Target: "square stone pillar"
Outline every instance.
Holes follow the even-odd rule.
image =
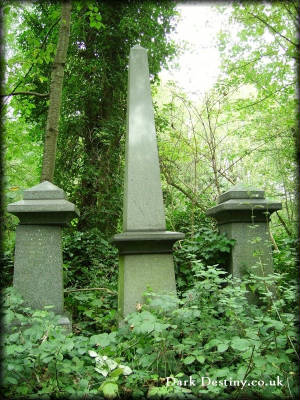
[[[248,188],[242,185],[237,185],[218,197],[218,205],[208,210],[206,214],[216,219],[220,233],[224,233],[229,239],[234,239],[235,243],[232,250],[229,271],[234,277],[242,278],[245,271],[255,265],[260,265],[251,271],[259,276],[267,275],[273,272],[272,250],[271,245],[268,226],[270,220],[270,216],[273,212],[282,208],[281,203],[266,200],[264,196],[264,191],[252,188]]]
[[[62,227],[68,224],[79,213],[75,205],[66,200],[64,191],[48,181],[44,182],[24,191],[23,200],[8,205],[8,211],[19,218],[20,222],[16,229],[16,235],[14,269],[13,285],[23,297],[26,304],[34,309],[41,309],[47,305],[52,305],[54,312],[63,316],[60,323],[70,329],[71,323],[68,317],[64,316],[63,266],[61,236]]]
[[[156,293],[176,293],[176,289],[172,247],[175,241],[183,238],[184,234],[177,232],[170,232],[166,231],[165,217],[161,184],[158,153],[148,67],[147,50],[139,46],[135,46],[130,51],[129,64],[128,97],[126,148],[124,192],[123,215],[123,233],[114,236],[113,243],[118,247],[120,256],[119,273],[119,315],[123,317],[136,310],[136,305],[143,302],[143,294],[149,285]]]

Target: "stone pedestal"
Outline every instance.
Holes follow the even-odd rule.
[[[220,233],[224,233],[230,239],[234,239],[235,243],[231,253],[230,267],[229,272],[235,277],[241,278],[246,269],[252,268],[252,272],[259,276],[263,276],[274,272],[273,271],[272,251],[268,227],[270,216],[273,212],[282,208],[281,203],[266,200],[264,196],[264,191],[252,188],[248,188],[242,185],[236,185],[219,197],[218,201],[218,205],[208,210],[207,214],[217,220]],[[258,268],[253,269],[253,265],[259,265]]]
[[[60,323],[70,329],[71,323],[69,319],[65,314],[64,309],[63,280],[61,232],[62,226],[66,225],[79,213],[74,204],[66,200],[64,191],[48,181],[44,182],[24,191],[23,200],[8,205],[8,211],[18,217],[20,222],[16,229],[15,259],[13,284],[24,299],[26,304],[34,309],[41,309],[45,306],[50,305],[54,306],[52,310],[56,313],[62,315]]]
[[[118,311],[121,316],[126,316],[127,314],[136,310],[136,304],[143,303],[143,294],[149,285],[156,293],[164,294],[168,294],[172,293],[176,296],[176,289],[172,246],[176,240],[183,239],[184,235],[182,233],[165,231],[157,231],[151,232],[147,232],[126,232],[121,234],[115,235],[113,241],[118,248],[120,257],[119,262],[119,284]]]
[[[176,293],[174,267],[172,253],[172,247],[175,241],[184,238],[183,233],[166,231],[165,217],[160,177],[160,171],[152,101],[150,86],[147,54],[147,50],[139,46],[135,46],[130,50],[129,65],[128,95],[126,150],[123,216],[123,233],[114,236],[113,243],[118,247],[120,255],[119,282],[119,313],[123,317],[129,313],[135,311],[137,303],[142,303],[142,297],[148,286],[158,293]]]

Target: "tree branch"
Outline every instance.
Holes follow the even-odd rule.
[[[265,25],[276,34],[277,34],[284,39],[296,47],[298,47],[296,43],[287,38],[287,37],[283,35],[279,32],[272,26],[269,23],[259,16],[255,14],[251,13],[251,12],[246,10],[246,12],[252,16],[253,17],[257,19]]]
[[[276,210],[276,214],[278,218],[285,230],[289,237],[293,236],[292,235],[286,223],[277,211]]]
[[[165,167],[161,163],[161,168],[162,172],[165,177],[166,181],[168,185],[172,186],[178,190],[182,193],[189,199],[198,207],[203,211],[204,211],[203,207],[195,198],[195,196],[194,196],[190,193],[177,184],[172,180]]]
[[[48,31],[45,36],[40,46],[40,50],[39,52],[34,59],[34,60],[38,58],[42,49],[46,43],[47,40],[50,34],[59,21],[60,21],[61,17],[59,17],[53,24]],[[34,62],[33,62],[26,73],[23,78],[22,77],[13,89],[9,96],[8,94],[7,97],[8,97],[13,94],[20,85],[28,76],[35,64]],[[4,104],[2,105],[5,105],[5,101]],[[2,111],[4,108],[3,106]]]
[[[245,108],[247,108],[253,106],[262,102],[276,93],[281,91],[287,87],[293,84],[294,82],[287,85],[286,85],[281,88],[270,93],[266,96],[263,98],[252,103],[241,107],[236,109],[236,111],[239,111]]]

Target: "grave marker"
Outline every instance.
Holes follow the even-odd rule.
[[[172,248],[174,242],[184,237],[183,233],[166,231],[163,197],[160,178],[160,171],[152,101],[150,86],[147,54],[147,50],[138,45],[131,48],[129,60],[128,99],[124,191],[123,216],[123,233],[114,236],[113,241],[118,248],[120,257],[119,268],[119,312],[122,317],[136,310],[136,304],[143,302],[143,293],[149,285],[156,293],[176,293],[176,289]]]
[[[268,226],[270,220],[270,216],[273,212],[282,208],[281,203],[267,200],[265,199],[263,190],[252,188],[240,184],[234,186],[226,192],[219,196],[218,201],[218,205],[208,210],[207,214],[217,220],[219,230],[221,234],[223,233],[230,239],[234,239],[235,243],[231,253],[229,271],[234,277],[242,278],[243,275],[248,267],[255,274],[259,276],[267,275],[273,273],[273,268],[272,251]],[[259,265],[259,267],[254,269],[253,265]]]
[[[24,191],[23,200],[8,205],[8,211],[18,217],[20,222],[16,229],[15,255],[13,285],[23,297],[27,305],[34,309],[41,309],[45,306],[54,305],[53,311],[58,314],[65,315],[64,309],[62,255],[61,233],[62,227],[68,224],[79,213],[74,204],[66,200],[64,191],[48,181],[44,182]],[[70,329],[71,323],[68,317],[64,316],[59,323]]]

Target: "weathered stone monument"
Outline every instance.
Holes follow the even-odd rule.
[[[242,185],[237,185],[218,197],[218,205],[208,210],[207,214],[217,220],[220,233],[224,233],[230,239],[236,239],[231,253],[230,268],[229,272],[235,277],[241,278],[246,269],[252,268],[252,272],[259,276],[263,276],[273,272],[272,250],[268,226],[270,220],[270,216],[273,212],[282,208],[281,203],[266,200],[264,196],[264,191],[253,188],[248,188]],[[255,264],[259,266],[254,269]]]
[[[129,65],[128,94],[127,125],[123,217],[123,233],[114,236],[113,241],[119,250],[119,297],[118,306],[120,315],[125,316],[129,313],[135,311],[137,303],[142,303],[143,292],[150,286],[156,293],[172,292],[176,294],[176,290],[172,249],[174,242],[184,237],[183,233],[166,231],[165,217],[161,185],[158,153],[148,67],[147,50],[139,46],[135,46],[130,50]]]
[[[23,297],[27,305],[35,309],[41,309],[45,306],[50,305],[54,306],[52,310],[56,313],[62,315],[60,323],[70,329],[71,322],[64,312],[63,281],[61,231],[63,226],[68,224],[79,213],[74,204],[66,200],[64,191],[48,181],[44,182],[24,191],[23,200],[8,205],[8,211],[18,217],[20,222],[16,229],[15,255],[13,285]]]

